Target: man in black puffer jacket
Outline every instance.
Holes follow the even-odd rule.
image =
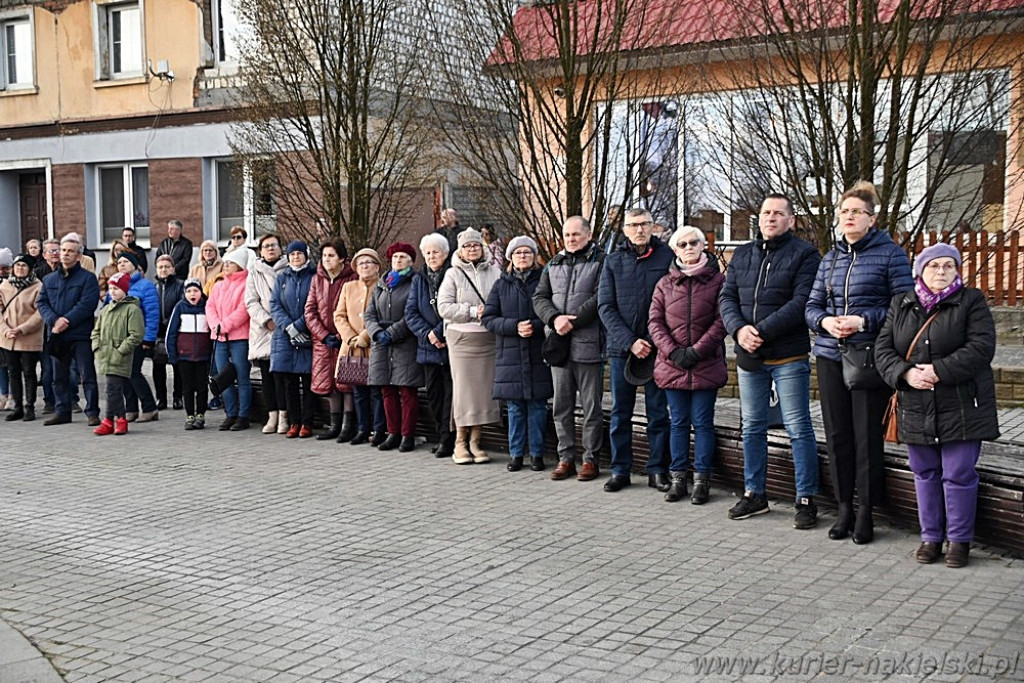
[[[720,310],[727,332],[735,339],[742,416],[745,480],[745,495],[729,512],[730,519],[743,519],[769,511],[766,497],[768,416],[771,386],[774,379],[785,426],[792,444],[796,484],[796,515],[793,527],[800,529],[814,528],[818,509],[812,500],[818,489],[818,468],[817,447],[809,410],[810,390],[809,335],[803,319],[804,311],[821,259],[814,246],[792,234],[795,220],[791,201],[784,195],[770,194],[763,201],[759,216],[760,237],[736,249],[728,268],[726,281],[720,296]]]
[[[633,462],[632,437],[632,419],[638,387],[625,380],[624,371],[630,356],[640,359],[647,359],[656,353],[648,328],[649,310],[656,284],[667,272],[675,257],[671,249],[652,234],[654,225],[651,214],[645,210],[633,208],[626,211],[622,233],[628,238],[607,258],[601,277],[598,299],[599,314],[607,332],[607,343],[610,362],[612,403],[609,432],[611,447],[611,477],[604,487],[604,491],[615,492],[630,484],[630,473]],[[650,376],[633,380],[645,380],[644,389],[649,455],[646,468],[651,486],[665,492],[671,486],[667,475],[669,424],[667,394],[653,382],[653,362],[649,362]]]

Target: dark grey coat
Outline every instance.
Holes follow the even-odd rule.
[[[393,290],[389,290],[382,277],[371,292],[371,299],[364,317],[365,326],[372,340],[368,383],[373,386],[406,386],[419,387],[424,384],[423,368],[416,362],[417,340],[405,321],[405,307],[411,291],[412,279],[408,279],[401,283]],[[377,341],[377,333],[386,329],[393,341],[386,346]]]

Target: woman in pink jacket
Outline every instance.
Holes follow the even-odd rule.
[[[207,320],[215,346],[214,354],[217,368],[222,370],[230,364],[235,366],[237,389],[233,385],[222,392],[227,419],[218,427],[220,431],[240,431],[250,428],[249,412],[251,403],[250,362],[248,356],[250,317],[244,302],[250,250],[245,247],[224,255],[224,277],[211,291],[206,310]]]

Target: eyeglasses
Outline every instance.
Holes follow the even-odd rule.
[[[685,241],[681,240],[677,242],[677,248],[693,247],[697,247],[702,245],[702,241],[698,239],[691,239],[693,240]]]
[[[838,215],[842,217],[851,216],[855,218],[858,218],[863,215],[866,216],[873,216],[874,214],[866,210],[855,208],[843,208],[838,211]]]
[[[653,226],[653,220],[648,220],[646,221],[629,223],[625,223],[623,227],[630,228],[640,228]]]
[[[245,236],[238,234],[231,236],[231,240],[244,240]]]
[[[478,243],[465,243],[462,248],[467,249],[482,249],[482,245]]]
[[[280,245],[277,243],[265,242],[262,246],[261,244],[261,249],[280,249]]]
[[[957,267],[955,263],[942,264],[931,262],[925,266],[924,270],[936,273],[941,271],[948,272],[956,271]]]
[[[533,251],[529,249],[524,249],[520,250],[517,250],[512,253],[512,257],[520,257],[533,256]]]

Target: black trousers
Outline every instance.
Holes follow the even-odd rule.
[[[125,395],[130,386],[130,378],[108,374],[105,376],[106,382],[106,394],[107,404],[105,416],[109,419],[120,418],[124,418],[126,413],[126,408]]]
[[[260,371],[262,393],[265,407],[268,412],[276,411],[285,409],[278,397],[278,387],[280,380],[277,373],[270,373],[270,359],[258,359],[254,361]]]
[[[286,408],[290,424],[312,426],[315,406],[315,396],[311,390],[311,374],[279,373],[284,379],[285,388]]]
[[[187,415],[193,416],[206,413],[208,408],[208,382],[211,364],[207,361],[195,361],[179,360],[175,367],[175,378],[181,377],[182,389],[182,397]]]
[[[838,503],[853,503],[855,489],[859,505],[879,505],[885,498],[885,485],[883,461],[884,441],[883,416],[892,391],[886,387],[875,390],[848,390],[843,381],[842,363],[818,357],[816,366],[823,421],[826,434],[831,476],[835,498]]]
[[[166,403],[167,393],[167,370],[168,364],[156,361],[152,358],[152,374],[155,391],[155,397],[158,403]],[[173,372],[173,400],[178,400],[182,398],[182,385],[181,378],[177,372]]]
[[[443,443],[448,439],[452,429],[451,425],[453,385],[450,366],[438,364],[428,364],[423,366],[425,374],[425,386],[427,401],[433,416],[435,430],[438,436],[439,443]]]
[[[28,351],[8,351],[6,354],[12,395],[17,409],[34,408],[37,390],[36,366],[40,357],[40,352]]]

